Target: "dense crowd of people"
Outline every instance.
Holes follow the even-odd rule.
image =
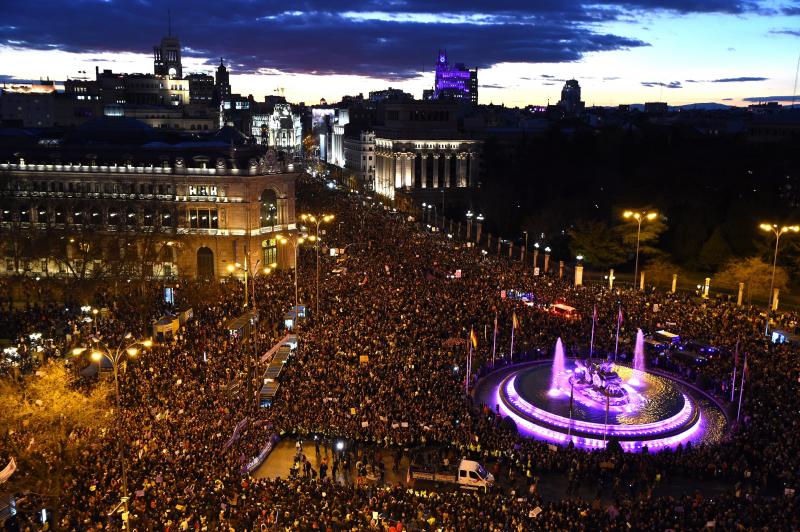
[[[314,180],[299,184],[300,211],[334,213],[321,245],[346,249],[338,258],[323,252],[319,312],[300,324],[300,346],[280,376],[281,386],[274,405],[263,409],[255,399],[263,369],[257,359],[283,335],[282,316],[294,302],[294,272],[284,271],[252,280],[260,317],[258,330],[249,339],[233,338],[224,324],[242,313],[243,286],[239,282],[199,283],[183,280],[177,294],[192,294],[193,317],[174,340],[145,351],[121,373],[122,407],[109,431],[85,436],[92,449],[73,463],[58,465],[67,469],[53,527],[64,530],[119,529],[121,516],[113,511],[124,492],[117,442],[123,442],[132,529],[233,530],[447,530],[700,529],[704,527],[791,530],[800,526],[794,491],[800,477],[800,447],[794,435],[800,415],[790,402],[800,391],[800,371],[796,345],[773,346],[762,341],[765,316],[755,309],[717,300],[653,291],[640,292],[595,285],[576,288],[556,275],[533,277],[530,269],[420,228],[419,223],[362,195],[330,191]],[[512,312],[521,322],[515,333],[515,359],[551,357],[556,338],[561,337],[569,356],[586,356],[594,306],[598,309],[593,355],[630,355],[636,330],[670,329],[718,348],[706,366],[663,365],[722,399],[729,398],[734,348],[748,355],[749,372],[741,423],[733,425],[722,441],[648,454],[628,454],[563,447],[554,452],[546,443],[522,437],[500,415],[464,394],[466,342],[471,329],[480,337],[474,356],[475,379],[492,368],[492,331],[496,315],[499,324],[497,365],[507,363]],[[416,490],[396,485],[355,482],[369,466],[379,467],[380,459],[335,452],[329,468],[276,480],[254,479],[243,468],[275,434],[348,440],[353,448],[401,455],[409,448],[442,448],[454,457],[469,456],[490,464],[503,481],[515,476],[523,482],[506,482],[489,494]],[[110,309],[100,323],[82,321],[77,305],[4,305],[2,322],[13,339],[43,328],[53,344],[47,358],[56,359],[97,327],[108,340],[147,333],[150,322],[169,308],[154,294],[146,313],[101,287],[91,304]],[[545,501],[536,490],[536,477],[544,473],[563,474],[572,484],[591,483],[599,487],[597,499],[584,500],[572,489],[564,500]],[[712,498],[698,492],[679,497],[653,495],[658,485],[675,476],[719,480],[730,488]],[[314,309],[314,249],[303,249],[299,267],[301,299]],[[564,320],[542,310],[546,303],[565,302],[579,310],[577,319]],[[534,293],[537,304],[531,307],[500,296],[508,288]],[[36,517],[21,507],[20,520],[36,529]],[[773,317],[788,325],[796,321],[794,314]],[[621,308],[623,315],[618,350],[615,335]]]

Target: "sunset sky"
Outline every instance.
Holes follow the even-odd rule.
[[[152,72],[152,48],[168,30],[167,8],[172,12],[172,30],[183,46],[184,72],[212,72],[222,56],[230,66],[233,91],[261,98],[282,88],[290,102],[337,101],[342,95],[364,93],[392,86],[419,95],[433,84],[433,68],[438,48],[446,49],[451,61],[479,67],[480,102],[518,106],[558,101],[564,79],[579,79],[587,105],[610,105],[667,100],[672,106],[705,101],[739,105],[762,100],[791,101],[800,50],[800,1],[652,0],[569,2],[554,0],[433,1],[429,0],[304,1],[212,0],[181,1],[115,0],[36,1],[4,0],[0,5],[0,81],[29,80],[47,77],[58,80],[94,73],[95,66],[119,72]]]

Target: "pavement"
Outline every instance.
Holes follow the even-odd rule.
[[[713,496],[733,488],[729,483],[711,480],[701,480],[676,476],[658,485],[654,491],[653,496],[677,496],[693,494],[698,491],[707,496]],[[254,473],[255,478],[289,478],[296,451],[296,438],[284,438]],[[568,498],[568,478],[566,473],[558,473],[538,472],[538,494],[546,501],[557,501]],[[331,474],[334,450],[321,443],[320,454],[317,455],[313,440],[302,440],[302,451],[318,473],[322,460],[326,459],[329,466],[327,475]],[[402,458],[398,473],[393,472],[393,456],[389,453],[383,453],[383,461],[386,467],[386,485],[406,485],[406,476],[409,462],[407,455]],[[509,482],[504,469],[499,476],[497,486],[507,492],[514,490],[520,494],[526,493],[526,479],[518,475],[514,482]],[[593,500],[599,491],[598,482],[582,481],[573,496],[579,496],[585,500]],[[425,482],[418,483],[417,487],[429,490],[453,490],[455,486]],[[354,482],[353,464],[347,473],[340,472],[336,480],[342,484]],[[611,502],[607,496],[601,496],[604,501]]]

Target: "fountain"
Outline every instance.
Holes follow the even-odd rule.
[[[629,384],[633,386],[640,386],[641,382],[639,378],[646,370],[644,347],[644,336],[641,329],[637,329],[636,342],[634,352],[634,359],[633,368],[635,371],[633,375],[628,381]]]
[[[510,416],[521,433],[557,444],[572,443],[576,446],[588,449],[603,449],[610,440],[616,440],[625,451],[671,448],[687,442],[711,441],[723,432],[727,422],[725,414],[702,392],[671,376],[647,371],[644,356],[644,334],[638,330],[632,366],[617,365],[606,359],[567,359],[562,339],[558,338],[555,344],[553,360],[516,365],[486,377],[487,386],[476,392],[504,416]]]
[[[551,384],[548,393],[551,396],[558,396],[560,392],[559,389],[559,382],[560,376],[564,373],[565,357],[564,350],[561,338],[559,337],[556,342],[555,346],[553,364],[551,374]]]

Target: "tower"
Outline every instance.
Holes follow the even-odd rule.
[[[563,108],[564,112],[568,114],[578,114],[583,111],[584,103],[581,99],[581,88],[578,81],[574,79],[570,79],[565,82],[561,92],[561,99],[559,102],[559,106]]]
[[[215,85],[216,93],[220,101],[224,101],[229,99],[231,94],[231,89],[229,79],[229,73],[223,61],[223,58],[220,58],[220,63],[217,69],[215,77]]]
[[[168,10],[168,36],[161,39],[160,45],[154,47],[154,74],[175,78],[182,79],[181,49],[178,38],[171,35],[171,14]]]

